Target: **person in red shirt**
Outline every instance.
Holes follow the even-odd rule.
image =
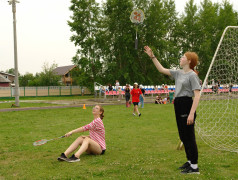
[[[135,112],[137,113],[140,118],[141,114],[138,109],[138,103],[140,102],[139,98],[141,94],[144,100],[144,97],[141,91],[138,87],[138,83],[135,82],[132,90],[131,91],[132,98],[132,102],[134,105],[133,115],[135,116],[136,115]]]

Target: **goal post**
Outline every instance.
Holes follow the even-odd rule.
[[[202,93],[205,86],[206,88],[206,83],[208,79],[208,75],[209,75],[215,59],[217,55],[219,49],[221,45],[223,39],[225,35],[225,34],[229,28],[234,28],[238,30],[238,26],[227,26],[223,32],[223,33],[220,40],[214,55],[212,59],[211,63],[208,70],[202,85],[202,88],[200,92],[200,96]]]
[[[213,57],[202,86],[201,95],[199,106],[197,110],[198,114],[196,121],[196,129],[198,133],[205,143],[216,149],[229,151],[234,152],[238,152],[238,26],[229,26],[225,28]]]

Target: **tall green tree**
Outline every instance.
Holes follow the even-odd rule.
[[[178,39],[174,29],[177,29],[178,24],[178,20],[177,15],[175,8],[175,4],[173,0],[152,0],[150,5],[146,12],[145,28],[143,30],[143,44],[148,45],[152,48],[156,56],[163,66],[167,68],[171,68],[171,66],[177,65],[177,61],[179,54],[179,48],[177,44]],[[149,84],[157,84],[168,83],[172,80],[167,76],[165,76],[158,72],[151,60],[144,54],[143,49],[140,55],[143,59],[142,60],[144,63],[142,67],[142,71],[146,74],[146,78],[144,83]]]
[[[7,70],[4,72],[15,75],[15,69],[13,68],[11,68]],[[18,76],[20,76],[19,70],[18,72]]]
[[[74,73],[79,84],[85,86],[93,86],[94,81],[104,84],[109,83],[114,84],[115,80],[119,80],[121,84],[137,82],[145,84],[154,84],[171,83],[170,78],[159,73],[151,61],[143,51],[143,46],[148,45],[151,47],[163,66],[167,68],[178,67],[180,56],[187,51],[194,51],[198,53],[200,60],[198,68],[200,78],[204,79],[220,38],[222,32],[227,25],[237,25],[237,14],[228,0],[224,0],[222,4],[214,3],[210,0],[203,0],[200,5],[196,5],[193,0],[189,0],[186,4],[184,13],[180,18],[176,10],[174,0],[108,0],[100,6],[93,0],[71,0],[72,5],[70,9],[73,13],[71,19],[68,23],[73,33],[71,39],[78,48],[77,52],[72,61],[80,68]],[[137,26],[130,22],[129,16],[134,8],[141,8],[145,13],[145,19],[142,25]],[[138,30],[138,37],[139,41],[137,50],[135,50],[135,41],[136,27]]]
[[[130,15],[133,9],[133,4],[131,0],[108,0],[104,6],[104,13],[105,19],[104,17],[105,37],[105,46],[104,51],[105,69],[105,74],[108,78],[108,82],[113,83],[118,79],[121,84],[130,83],[141,79],[141,74],[137,72],[141,71],[140,70],[137,60],[136,62],[137,53],[134,48],[135,30],[134,26],[130,20]]]
[[[15,75],[15,69],[13,68],[11,68],[7,70],[4,72]]]
[[[219,10],[218,20],[218,24],[217,28],[219,32],[218,32],[216,41],[218,42],[219,41],[222,34],[224,30],[227,26],[237,26],[238,22],[238,13],[233,9],[233,5],[228,2],[230,1],[226,0],[221,4],[220,3]]]
[[[30,81],[34,81],[35,78],[33,74],[31,73],[26,73],[26,74],[19,76],[19,85],[22,87],[29,86]]]
[[[54,63],[51,65],[45,62],[42,67],[42,72],[38,73],[37,72],[33,79],[31,76],[31,74],[26,74],[26,76],[22,78],[22,83],[25,85],[24,83],[26,83],[26,78],[28,78],[30,79],[27,79],[28,83],[28,86],[56,86],[60,85],[60,76],[56,75],[55,74],[53,71],[58,65]]]
[[[185,51],[196,51],[198,50],[199,38],[201,31],[201,30],[198,24],[199,17],[198,14],[198,8],[194,1],[195,0],[189,0],[186,4],[184,12],[181,17],[181,28],[178,29],[180,34],[180,38],[181,42],[180,41],[181,50],[184,54]]]
[[[53,71],[58,65],[54,63],[51,65],[47,64],[49,63],[44,63],[43,68],[42,66],[43,71],[39,74],[39,85],[42,86],[58,86],[59,84],[60,79],[61,77],[57,75],[55,75]]]
[[[181,18],[181,24],[182,30],[181,28],[180,35],[182,40],[181,49],[183,53],[188,50],[198,52],[200,62],[198,68],[199,73],[199,77],[203,80],[205,77],[218,44],[222,33],[226,26],[231,25],[236,25],[237,19],[237,14],[233,10],[232,5],[228,1],[224,1],[222,4],[214,3],[210,0],[203,0],[198,8],[195,4],[194,0],[190,0],[186,3],[185,12]]]
[[[60,76],[56,75],[55,74],[53,71],[58,65],[54,63],[51,65],[45,62],[42,67],[42,71],[40,73],[36,73],[34,76],[32,73],[27,73],[24,75],[20,75],[19,78],[19,82],[20,86],[56,86],[60,85]]]
[[[175,1],[173,0],[164,0],[163,3],[164,1],[165,15],[165,23],[166,33],[164,38],[166,42],[166,47],[167,51],[165,51],[163,56],[167,63],[168,68],[170,68],[178,66],[179,59],[181,54],[179,45],[180,41],[177,31],[179,28],[179,21],[178,14],[176,11]]]
[[[210,65],[211,61],[216,49],[218,43],[217,40],[218,32],[219,32],[217,28],[218,24],[219,3],[214,3],[213,4],[211,0],[203,0],[205,1],[201,2],[201,7],[199,11],[199,19],[198,26],[200,29],[200,34],[198,37],[199,40],[198,45],[198,53],[200,61],[199,70],[199,76],[203,81],[205,77],[208,69]]]
[[[70,9],[73,13],[69,22],[68,20],[68,25],[70,26],[71,30],[74,34],[71,36],[71,40],[75,45],[78,49],[76,55],[72,58],[73,63],[78,65],[81,69],[81,73],[78,77],[78,81],[82,83],[81,85],[88,86],[91,82],[91,84],[95,81],[100,81],[100,77],[102,76],[102,63],[100,57],[99,46],[98,48],[97,41],[98,34],[100,27],[100,8],[98,3],[94,0],[71,0],[72,6],[71,4]]]

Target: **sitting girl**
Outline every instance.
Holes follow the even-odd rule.
[[[156,96],[155,103],[156,104],[163,104],[163,101],[161,97],[160,96]]]
[[[76,139],[69,147],[65,152],[61,154],[61,156],[57,159],[60,161],[75,162],[80,161],[80,156],[85,152],[90,153],[88,154],[100,155],[104,154],[106,149],[105,136],[105,130],[102,119],[103,119],[104,115],[103,116],[104,110],[101,106],[97,105],[93,108],[92,114],[94,115],[94,120],[89,124],[81,127],[77,129],[71,131],[65,134],[65,137],[68,137],[75,133],[83,132],[89,130],[90,135],[88,136],[81,136]],[[72,153],[73,152],[80,146],[79,150],[69,158],[67,158],[71,152]]]

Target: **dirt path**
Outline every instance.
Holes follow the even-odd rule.
[[[57,106],[53,106],[37,107],[18,107],[12,108],[0,109],[0,112],[20,111],[34,110],[51,109],[69,108],[74,107],[83,107],[85,103],[86,108],[87,106],[91,106],[90,107],[98,104],[103,106],[108,105],[118,105],[125,104],[125,100],[123,99],[119,101],[115,97],[115,99],[110,98],[112,99],[85,99],[67,100],[43,100],[37,101],[39,100],[33,101],[35,100],[20,101],[20,102],[39,103],[57,104]],[[146,97],[145,102],[146,103],[152,103],[154,102],[154,98],[148,97]]]

